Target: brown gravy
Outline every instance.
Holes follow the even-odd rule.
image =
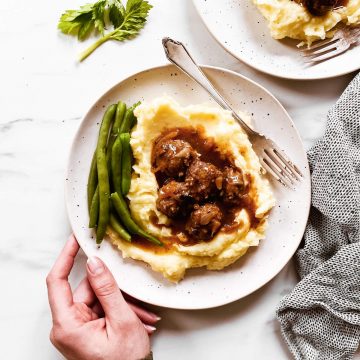
[[[343,7],[347,5],[348,1],[349,0],[294,0],[298,3],[304,6],[312,15],[317,16],[322,16],[331,11],[340,7]]]
[[[195,150],[201,155],[200,159],[205,162],[211,163],[220,169],[224,169],[225,166],[235,166],[233,158],[230,154],[225,154],[220,152],[213,138],[205,137],[203,127],[198,127],[172,128],[163,131],[159,137],[153,142],[155,144],[162,139],[167,138],[174,140],[182,140],[188,142],[192,147]],[[160,172],[156,172],[156,177],[159,187],[163,186],[164,184],[169,178]],[[153,164],[154,154],[152,154],[152,162]]]
[[[155,144],[162,139],[166,138],[174,140],[182,140],[188,142],[199,155],[201,160],[212,164],[222,170],[227,166],[235,167],[235,163],[232,154],[220,151],[213,138],[205,136],[204,131],[204,127],[191,127],[166,129],[154,142]],[[223,214],[222,226],[220,232],[230,233],[236,231],[241,224],[235,222],[235,216],[239,210],[245,208],[249,215],[252,227],[259,223],[255,216],[255,205],[253,199],[246,193],[238,206],[232,206],[226,205],[220,198],[212,202],[219,206]],[[159,249],[159,247],[148,242],[138,237],[133,238],[134,243],[144,248],[160,253],[166,252],[170,248],[172,244],[176,243],[188,246],[199,243],[199,240],[187,235],[187,241],[183,243],[177,235],[185,232],[186,218],[181,217],[177,219],[172,219],[170,227],[172,231],[172,236],[160,239],[164,244],[163,248]],[[156,177],[159,188],[170,178],[160,172],[156,172]],[[158,227],[164,227],[165,225],[159,224],[155,212],[150,218],[151,223]],[[247,174],[247,180],[250,184],[251,178]],[[153,164],[154,154],[152,154],[152,162]]]

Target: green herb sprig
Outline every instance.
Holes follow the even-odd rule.
[[[79,56],[79,60],[82,61],[86,58],[96,49],[106,41],[111,40],[123,41],[133,38],[138,35],[140,31],[144,26],[149,12],[152,7],[146,0],[128,0],[125,7],[120,0],[100,0],[95,3],[81,6],[79,10],[67,10],[62,15],[58,24],[58,29],[65,34],[77,36],[80,41],[84,40],[94,32],[102,36]],[[107,24],[111,24],[112,30],[105,32]]]

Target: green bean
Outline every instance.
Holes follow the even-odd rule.
[[[131,126],[130,124],[130,129],[132,129],[137,123],[137,117],[135,116],[133,116]],[[134,111],[135,109],[135,108],[141,104],[141,102],[140,102],[135,103],[132,107]]]
[[[98,183],[97,172],[96,153],[94,152],[92,159],[89,175],[88,180],[87,189],[87,193],[88,209],[90,213],[90,211],[92,200]]]
[[[107,225],[109,221],[109,200],[110,188],[108,175],[108,171],[106,161],[106,155],[104,149],[98,149],[97,154],[98,171],[99,185],[99,216],[97,229],[96,233],[96,237],[97,243],[101,243],[105,234]]]
[[[120,126],[119,131],[121,133],[129,133],[132,127],[135,123],[136,122],[136,118],[134,114],[134,109],[141,103],[139,102],[133,105],[126,111],[124,119]]]
[[[134,234],[138,234],[138,227],[136,223],[131,219],[131,216],[126,203],[124,199],[121,194],[117,193],[112,193],[111,196],[111,201],[121,220],[124,224],[128,231]]]
[[[121,124],[119,129],[119,133],[126,133],[130,131],[130,127],[132,122],[133,122],[133,118],[134,116],[132,107],[126,110],[126,111],[123,122]]]
[[[111,163],[112,152],[112,148],[115,141],[117,137],[119,132],[119,128],[123,120],[126,110],[126,104],[120,101],[119,101],[117,105],[114,123],[112,127],[107,146],[107,154],[106,152],[109,177],[111,180],[112,176]],[[110,186],[112,185],[110,181]]]
[[[91,202],[90,213],[89,218],[90,216],[89,224],[89,228],[93,228],[96,227],[98,221],[99,211],[99,187],[97,186],[93,197]]]
[[[131,183],[132,162],[132,158],[130,142],[130,134],[128,133],[123,133],[119,135],[122,147],[121,168],[121,185],[122,193],[123,195],[127,195],[129,191]]]
[[[117,105],[114,123],[112,127],[112,128],[107,147],[110,152],[108,152],[108,153],[111,158],[111,150],[114,143],[118,135],[120,126],[122,124],[126,110],[126,104],[120,101],[119,101]]]
[[[96,239],[97,243],[101,243],[105,234],[106,230],[109,220],[109,204],[110,188],[108,170],[107,166],[106,151],[106,147],[109,134],[110,127],[116,110],[116,104],[115,104],[108,107],[104,115],[100,129],[98,141],[96,151],[96,155],[98,176],[99,196],[99,216],[97,229],[96,234]]]
[[[131,242],[131,236],[124,228],[119,222],[113,214],[110,214],[110,224],[114,231],[117,232],[120,237],[125,240],[129,242]]]
[[[139,235],[143,237],[149,241],[162,247],[163,243],[154,237],[148,234],[139,227],[134,221],[131,217],[130,213],[127,207],[127,205],[122,195],[118,193],[111,193],[111,201],[121,220],[127,229],[130,233]]]
[[[118,135],[120,127],[122,123],[127,109],[126,104],[121,101],[119,101],[117,105],[117,107],[114,124],[113,129],[113,135],[116,137]]]
[[[122,191],[121,184],[122,186],[122,178],[121,174],[122,172],[122,144],[120,134],[116,139],[114,143],[112,148],[111,163],[111,174],[113,187],[115,192],[117,192],[121,193]]]
[[[115,113],[117,108],[117,104],[111,104],[106,110],[100,127],[98,141],[97,145],[97,149],[102,148],[102,149],[106,149],[107,141],[108,143],[109,132]]]

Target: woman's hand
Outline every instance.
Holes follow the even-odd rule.
[[[50,334],[50,340],[59,351],[69,360],[113,360],[137,360],[145,358],[150,352],[149,334],[155,330],[152,324],[159,320],[158,316],[125,301],[112,275],[104,263],[98,258],[90,258],[87,263],[87,277],[80,284],[73,294],[67,278],[73,266],[75,256],[80,248],[74,236],[71,236],[49,274],[47,278],[48,295],[53,319],[53,327]]]

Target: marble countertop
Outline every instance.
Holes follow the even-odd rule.
[[[51,325],[45,282],[46,275],[71,231],[64,206],[64,175],[70,145],[81,118],[94,101],[109,88],[127,76],[149,67],[166,63],[160,41],[163,36],[171,36],[186,43],[200,63],[224,67],[238,72],[258,82],[272,92],[288,110],[300,132],[307,149],[323,134],[328,109],[333,105],[354,74],[332,79],[313,82],[292,81],[275,78],[258,72],[241,63],[223,50],[206,30],[195,10],[191,0],[150,0],[154,6],[145,31],[135,40],[125,43],[108,42],[81,64],[76,62],[77,56],[87,44],[59,34],[55,26],[63,10],[81,5],[85,1],[63,0],[58,2],[39,0],[20,0],[15,3],[4,1],[0,2],[0,32],[1,54],[0,81],[0,220],[2,232],[0,239],[0,282],[1,286],[0,309],[0,359],[29,359],[46,360],[63,358],[49,343],[48,336]],[[187,311],[154,308],[163,318],[153,339],[153,348],[156,360],[181,359],[290,359],[291,355],[281,338],[279,325],[275,317],[275,309],[280,299],[292,289],[297,280],[291,261],[275,279],[252,295],[229,305],[211,310]],[[85,256],[80,252],[71,279],[72,284],[76,285],[84,274]]]

